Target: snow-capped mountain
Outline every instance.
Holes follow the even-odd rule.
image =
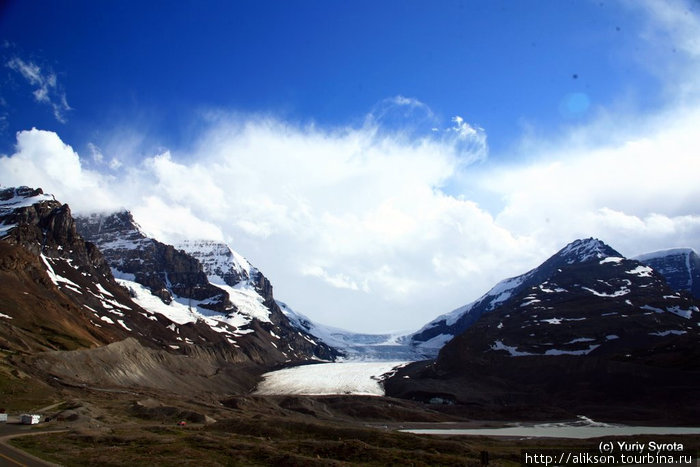
[[[176,248],[199,261],[209,282],[218,288],[226,291],[238,314],[248,320],[257,319],[263,322],[271,322],[270,317],[271,309],[264,303],[272,298],[272,286],[262,273],[250,264],[247,260],[224,243],[220,242],[204,240],[185,240],[175,245]]]
[[[199,336],[201,341],[207,338],[194,328],[184,329],[181,335],[168,328],[172,321],[154,317],[137,305],[120,285],[116,283],[104,258],[94,244],[85,241],[78,233],[68,205],[63,205],[39,189],[20,187],[0,190],[0,221],[2,226],[1,249],[2,298],[5,305],[2,312],[6,345],[16,345],[24,350],[49,349],[67,349],[99,346],[132,336],[147,344],[167,348],[178,343],[187,336]]]
[[[134,281],[149,289],[152,294],[158,296],[167,306],[176,297],[196,302],[197,306],[219,312],[224,312],[232,308],[224,292],[210,284],[198,261],[170,245],[164,244],[145,235],[127,210],[110,214],[96,214],[76,217],[77,229],[85,239],[97,245],[107,260],[117,277]]]
[[[574,241],[565,247],[540,266],[524,274],[501,281],[485,294],[477,300],[438,317],[409,337],[410,343],[424,354],[434,357],[443,346],[455,336],[463,332],[479,319],[481,315],[494,309],[510,298],[542,281],[562,266],[585,262],[594,259],[600,259],[610,256],[620,256],[617,252],[599,240],[591,238]]]
[[[467,328],[444,345],[434,362],[415,364],[401,370],[385,384],[390,395],[428,400],[432,398],[481,406],[492,404],[491,410],[514,410],[518,406],[550,410],[578,410],[606,405],[606,411],[632,404],[637,408],[679,412],[675,407],[679,400],[695,399],[700,391],[695,382],[700,374],[700,313],[697,302],[690,294],[670,288],[663,276],[639,261],[627,259],[599,240],[589,239],[571,243],[540,266],[521,276],[501,283],[479,301],[464,310],[467,316],[475,310],[480,314]]]
[[[241,346],[241,340],[257,339],[257,347],[270,349],[280,363],[310,359],[332,360],[338,352],[299,329],[294,328],[277,306],[272,295],[272,287],[268,280],[246,260],[223,243],[207,241],[187,241],[175,246],[164,244],[144,234],[128,211],[107,214],[95,214],[78,218],[78,229],[88,239],[101,248],[117,280],[131,291],[135,301],[148,310],[160,314],[177,323],[201,322],[225,336],[229,344]]]
[[[627,355],[633,355],[636,348],[647,350],[661,338],[689,334],[700,336],[700,311],[690,295],[670,289],[663,277],[651,268],[637,261],[626,259],[610,250],[611,255],[600,255],[559,268],[543,280],[530,286],[503,303],[492,312],[484,315],[465,332],[441,349],[440,358],[445,360],[451,352],[468,349],[482,354],[499,353],[513,357],[526,356],[587,355],[591,353],[615,352],[624,347]]]
[[[249,268],[241,291],[233,287],[240,311],[230,299],[227,291],[210,283],[200,261],[184,252],[145,236],[128,212],[92,216],[75,221],[69,208],[40,190],[20,187],[0,190],[0,305],[0,339],[5,347],[22,351],[87,349],[133,338],[125,346],[139,353],[145,347],[169,354],[192,357],[192,367],[204,372],[221,370],[223,380],[234,386],[243,380],[252,382],[253,375],[279,365],[305,362],[311,360],[333,360],[338,352],[293,326],[276,306],[269,281]],[[65,370],[70,379],[81,371],[73,367]],[[245,365],[237,377],[231,365]],[[68,366],[76,360],[68,360],[50,365]],[[120,370],[105,368],[110,375],[122,374]],[[170,356],[162,355],[152,361],[169,360]],[[173,357],[174,366],[180,366],[179,357]],[[84,232],[91,241],[86,241],[79,231]],[[110,364],[121,365],[120,361],[112,359]],[[135,368],[130,371],[135,375],[142,371]],[[153,379],[149,384],[161,384]]]
[[[661,250],[632,258],[651,267],[656,271],[664,276],[669,285],[675,290],[683,290],[689,292],[696,298],[700,298],[700,258],[694,250],[689,248],[674,248],[676,249]]]

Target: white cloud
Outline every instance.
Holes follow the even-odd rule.
[[[0,183],[6,186],[28,185],[34,187],[41,187],[64,202],[70,202],[72,208],[77,211],[86,211],[106,209],[115,209],[119,207],[119,199],[113,195],[109,187],[113,180],[95,171],[85,170],[79,156],[70,146],[65,144],[55,132],[33,129],[17,133],[17,141],[15,153],[9,156],[0,156]]]
[[[305,266],[300,269],[301,274],[305,276],[310,276],[320,278],[332,286],[338,288],[348,289],[356,291],[361,289],[366,292],[370,291],[367,285],[367,281],[361,286],[344,274],[331,275],[320,266]]]
[[[225,240],[263,270],[273,282],[277,296],[317,320],[356,330],[417,328],[434,317],[477,297],[501,279],[527,271],[573,239],[597,235],[627,256],[662,247],[689,246],[700,249],[700,214],[696,200],[700,198],[700,186],[695,181],[699,166],[694,148],[700,147],[700,109],[695,111],[668,113],[648,119],[611,143],[585,137],[586,133],[597,134],[598,127],[578,128],[576,137],[538,145],[531,141],[532,159],[523,164],[465,166],[460,152],[443,137],[414,140],[368,127],[324,130],[311,126],[297,126],[272,119],[219,118],[187,155],[164,152],[148,158],[138,166],[121,168],[109,176],[85,169],[78,155],[54,133],[36,130],[19,133],[16,154],[0,158],[1,183],[39,185],[81,210],[104,206],[128,205],[144,228],[163,241],[175,241],[184,237]],[[456,177],[478,196],[472,200],[442,192],[441,187]],[[481,199],[500,198],[503,207],[489,212],[478,203]],[[467,123],[455,119],[456,129]]]
[[[191,211],[190,206],[184,206],[176,202],[166,202],[156,194],[150,196],[146,196],[144,200],[132,209],[132,213],[146,233],[157,239],[170,239],[172,244],[179,239],[207,239],[223,241],[223,235],[219,227],[209,222],[204,221]]]
[[[597,236],[629,256],[664,247],[689,246],[700,250],[700,184],[696,183],[700,167],[700,103],[691,97],[699,86],[683,80],[684,73],[672,76],[675,92],[668,107],[654,115],[635,115],[619,109],[602,109],[590,124],[573,128],[556,140],[539,140],[531,134],[519,149],[527,158],[502,162],[485,160],[488,149],[485,131],[457,116],[446,129],[424,103],[400,96],[382,101],[360,127],[328,129],[292,124],[272,118],[217,115],[188,152],[160,151],[138,165],[117,167],[109,176],[85,169],[78,155],[52,132],[20,132],[15,155],[0,158],[1,183],[36,185],[81,208],[118,204],[130,207],[141,224],[165,242],[186,236],[224,239],[263,270],[275,286],[275,295],[318,321],[361,331],[416,328],[438,315],[473,300],[503,278],[522,273],[576,238]],[[693,38],[700,37],[695,18],[678,30],[688,58],[683,71],[695,69]],[[138,143],[129,144],[130,155],[137,152]],[[671,27],[663,18],[654,27]],[[104,154],[123,154],[111,149]]]
[[[49,105],[52,108],[55,119],[62,123],[66,122],[65,113],[72,109],[69,105],[65,94],[58,85],[56,74],[51,71],[42,70],[38,65],[33,62],[24,60],[18,57],[14,57],[6,63],[7,67],[21,75],[29,84],[35,88],[32,94],[37,102]]]
[[[700,199],[700,185],[696,182],[700,163],[696,148],[700,146],[700,107],[691,111],[678,110],[648,119],[646,126],[640,127],[636,133],[625,130],[624,142],[600,145],[595,137],[589,138],[589,146],[582,144],[553,147],[546,145],[534,160],[520,166],[510,166],[487,175],[482,180],[472,180],[487,192],[483,197],[496,196],[502,199],[505,206],[496,216],[497,223],[515,234],[548,239],[553,246],[568,237],[595,235],[614,243],[623,253],[635,254],[647,249],[674,246],[681,243],[698,248],[700,207],[694,200]],[[586,129],[579,129],[580,137]],[[535,150],[531,142],[529,148]]]

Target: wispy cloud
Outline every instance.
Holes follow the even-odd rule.
[[[44,70],[38,65],[31,61],[26,61],[19,57],[15,56],[6,63],[7,67],[18,73],[34,88],[33,95],[35,100],[40,103],[49,105],[53,109],[53,114],[57,121],[62,123],[66,123],[66,113],[71,110],[67,100],[65,92],[61,89],[58,83],[56,74],[50,70]]]

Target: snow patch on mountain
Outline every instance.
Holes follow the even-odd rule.
[[[214,284],[228,293],[230,301],[233,303],[237,310],[238,314],[249,320],[256,319],[262,322],[271,322],[270,317],[270,310],[263,304],[264,299],[256,290],[253,286],[248,283],[240,283],[233,287],[223,284]]]
[[[174,323],[172,329],[175,333],[175,324],[181,325],[200,321],[204,321],[212,330],[232,336],[239,336],[253,331],[249,329],[244,329],[250,322],[250,317],[238,313],[224,314],[216,313],[209,309],[200,307],[197,301],[175,296],[173,301],[167,304],[151,293],[149,289],[134,281],[118,278],[117,282],[129,290],[134,302],[151,314],[158,313]]]
[[[497,351],[502,350],[507,352],[512,357],[535,356],[549,356],[572,355],[586,355],[588,354],[600,346],[600,344],[590,344],[587,348],[574,350],[556,349],[558,348],[548,349],[542,353],[538,353],[523,351],[519,351],[517,347],[505,345],[501,340],[496,340],[491,346],[491,350]],[[590,339],[585,340],[574,340],[569,343],[590,341]]]
[[[622,296],[626,295],[630,293],[630,289],[624,286],[617,290],[611,293],[602,292],[586,287],[581,286],[581,289],[591,293],[592,294],[599,297],[605,297],[610,298]]]
[[[53,258],[47,258],[44,254],[40,254],[40,257],[46,268],[47,273],[52,282],[57,286],[65,285],[73,288],[80,289],[80,286],[74,282],[60,275],[55,272],[53,267],[50,262],[50,260],[53,261]]]
[[[34,190],[25,186],[20,187],[3,189],[0,198],[0,215],[3,215],[20,208],[29,207],[37,203],[45,201],[56,201],[55,197],[50,194],[45,194],[39,190]]]
[[[640,277],[651,277],[653,271],[651,267],[641,265],[629,271],[626,271],[627,274],[636,275]]]
[[[599,261],[599,264],[613,263],[617,263],[616,264],[621,262],[625,259],[622,257],[608,257]]]
[[[568,245],[557,254],[566,260],[566,264],[582,263],[596,259],[603,259],[610,256],[612,249],[600,240],[592,238],[589,239],[577,240]]]

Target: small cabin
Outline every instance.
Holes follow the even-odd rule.
[[[20,417],[20,423],[29,425],[38,424],[40,421],[41,416],[37,414],[21,414]]]

